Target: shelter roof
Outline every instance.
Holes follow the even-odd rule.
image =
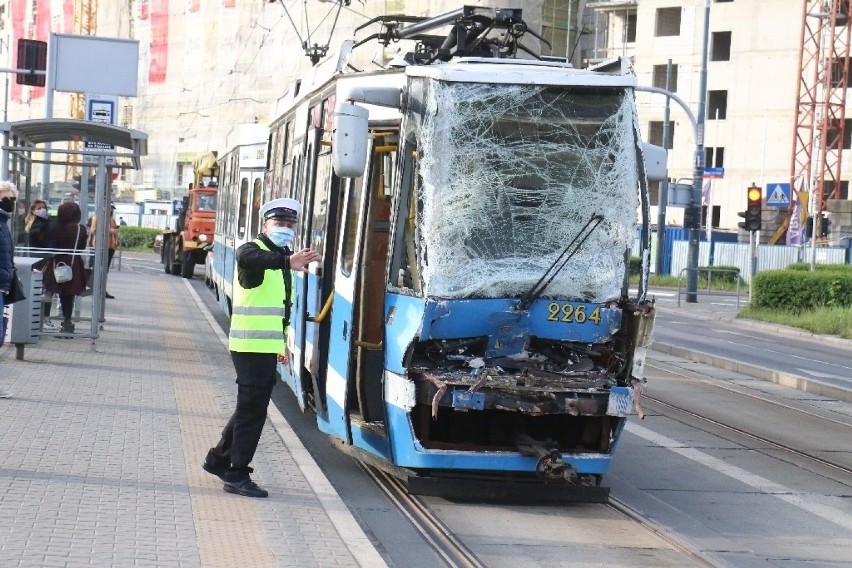
[[[0,131],[9,133],[11,137],[16,138],[19,145],[37,145],[61,141],[90,142],[96,142],[129,149],[141,156],[147,155],[147,134],[141,131],[121,127],[103,123],[74,119],[52,119],[36,119],[13,122],[7,122],[0,124]]]

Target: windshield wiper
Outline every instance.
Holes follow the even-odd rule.
[[[567,264],[570,259],[579,251],[582,246],[604,219],[604,215],[595,213],[590,218],[577,234],[548,268],[532,288],[524,294],[516,307],[516,311],[523,311],[529,308],[532,303],[542,295],[544,291],[558,274]]]

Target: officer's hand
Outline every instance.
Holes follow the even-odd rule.
[[[286,349],[285,352],[286,353],[277,355],[277,359],[278,363],[280,363],[285,366],[289,366],[289,353]]]
[[[293,270],[306,272],[309,263],[320,260],[320,255],[316,252],[308,248],[306,248],[294,253],[290,256],[290,268]]]

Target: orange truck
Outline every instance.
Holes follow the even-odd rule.
[[[174,229],[168,229],[162,234],[161,259],[166,273],[180,275],[185,278],[192,278],[196,264],[205,264],[208,251],[213,242],[218,192],[218,165],[215,152],[208,152],[194,161],[194,182],[187,195],[182,201],[181,206],[176,218]]]

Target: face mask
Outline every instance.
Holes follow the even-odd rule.
[[[44,208],[39,208],[34,211],[34,214],[39,217],[45,219],[48,217],[48,213],[46,209]]]
[[[15,210],[15,198],[3,197],[5,198],[0,199],[0,209],[6,212],[11,213]]]
[[[295,233],[292,229],[285,227],[272,227],[268,236],[275,245],[282,248],[291,244],[294,238]]]

